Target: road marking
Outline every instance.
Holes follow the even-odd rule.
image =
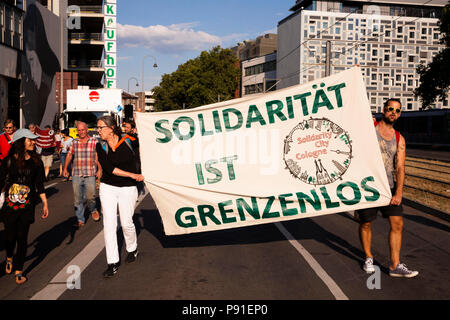
[[[335,282],[326,272],[308,251],[297,241],[294,238],[281,223],[275,223],[275,225],[287,239],[294,248],[303,256],[306,261],[314,271],[325,284],[329,289],[336,299],[337,300],[350,300],[343,292]]]
[[[67,289],[67,279],[71,276],[67,272],[68,268],[74,265],[80,267],[81,274],[101,252],[105,246],[103,229],[92,241],[73,259],[54,277],[46,287],[34,295],[30,300],[57,300]],[[135,208],[138,207],[148,194],[147,190],[144,195],[140,196],[136,204]]]
[[[59,183],[53,183],[44,187],[46,188],[44,189],[47,189],[57,185]]]

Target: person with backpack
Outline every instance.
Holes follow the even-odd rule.
[[[112,277],[117,273],[120,260],[117,238],[117,207],[119,211],[120,220],[128,254],[125,262],[130,263],[135,261],[138,255],[137,244],[137,236],[133,219],[135,204],[138,197],[137,183],[144,180],[143,176],[139,174],[135,154],[133,150],[133,144],[134,138],[127,135],[122,135],[121,129],[117,125],[113,117],[109,116],[102,116],[97,121],[97,129],[102,141],[96,145],[96,149],[99,163],[102,169],[102,174],[100,182],[99,195],[103,213],[104,234],[108,269],[102,274],[106,278]]]
[[[8,156],[10,148],[11,148],[10,144],[13,138],[14,133],[16,130],[16,126],[13,120],[9,119],[7,119],[4,123],[4,133],[0,135],[0,163]]]
[[[383,112],[383,119],[379,122],[374,122],[378,141],[390,187],[393,196],[389,205],[384,207],[373,208],[358,210],[357,212],[360,222],[359,231],[360,239],[366,258],[363,268],[367,273],[371,273],[375,272],[373,257],[371,250],[371,241],[372,237],[371,224],[377,217],[377,212],[380,210],[384,218],[388,218],[390,223],[389,245],[390,249],[390,263],[389,274],[393,277],[402,277],[411,278],[418,275],[418,271],[412,271],[407,268],[405,264],[400,263],[400,253],[402,241],[403,217],[402,199],[405,173],[406,143],[404,137],[392,127],[401,115],[401,110],[402,106],[400,100],[391,98],[385,102]]]
[[[45,178],[48,182],[50,170],[53,163],[53,155],[55,152],[56,143],[55,139],[54,132],[49,125],[46,125],[43,131],[39,126],[35,126],[35,130],[34,134],[38,135],[39,137],[36,142],[36,148],[40,151],[39,153],[41,157],[44,167]]]

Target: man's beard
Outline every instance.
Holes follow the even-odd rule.
[[[395,124],[397,120],[394,119],[392,122],[388,117],[384,116],[383,115],[383,120],[386,124],[390,125],[394,125]]]

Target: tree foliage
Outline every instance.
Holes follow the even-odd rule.
[[[417,71],[420,76],[420,86],[414,91],[415,95],[421,98],[422,102],[422,108],[425,109],[431,106],[435,101],[438,98],[445,101],[450,85],[450,1],[444,8],[444,13],[439,23],[440,31],[442,36],[440,43],[445,45],[444,49],[434,57],[432,62],[427,65],[419,65]]]
[[[240,71],[237,58],[230,49],[223,49],[218,46],[209,51],[203,51],[199,57],[188,61],[178,67],[177,71],[170,74],[163,75],[160,85],[154,88],[155,107],[157,111],[165,111],[178,109],[182,109],[184,104],[186,108],[192,108],[217,102],[220,96],[220,101],[233,99],[235,92],[239,85]]]

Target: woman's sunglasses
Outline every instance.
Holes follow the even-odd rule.
[[[396,113],[401,113],[401,109],[400,108],[396,108],[396,109],[392,107],[388,107],[388,111],[393,112],[395,110]]]

